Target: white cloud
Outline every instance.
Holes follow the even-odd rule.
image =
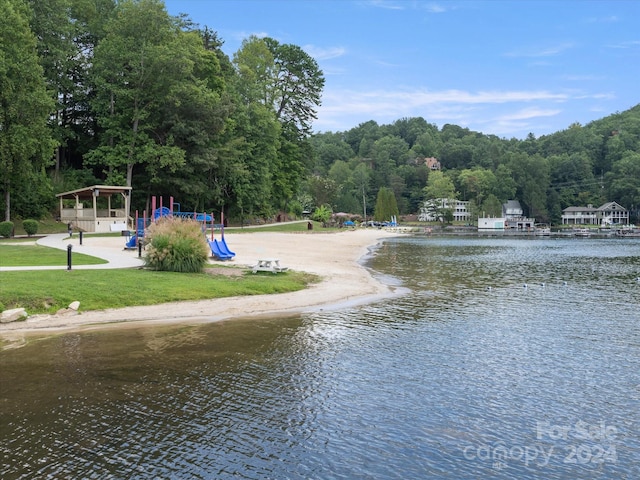
[[[387,95],[391,98],[406,101],[413,105],[427,105],[437,103],[483,104],[499,104],[513,102],[526,102],[543,100],[564,101],[568,100],[568,95],[564,93],[554,93],[542,90],[538,91],[520,91],[516,90],[510,91],[499,91],[501,90],[472,92],[461,90],[451,90],[435,91],[415,90],[417,91],[395,92]]]
[[[262,38],[269,37],[269,36],[268,32],[253,32],[239,31],[232,34],[233,37],[236,41],[241,42],[246,39],[247,39],[252,36],[254,36],[258,38]]]
[[[621,43],[607,45],[608,48],[617,49],[628,49],[633,48],[640,47],[640,40],[632,40],[634,41],[619,42]]]
[[[556,56],[561,54],[570,49],[574,48],[575,44],[571,42],[560,43],[560,44],[543,47],[532,47],[527,49],[515,50],[506,53],[503,55],[510,57],[530,57],[534,58]]]
[[[442,124],[451,123],[492,134],[507,136],[514,135],[523,137],[530,132],[549,132],[553,130],[551,119],[562,122],[563,115],[567,114],[566,108],[558,108],[558,105],[586,98],[593,99],[608,98],[609,94],[586,94],[580,91],[506,90],[470,91],[453,89],[437,91],[423,89],[395,91],[377,90],[360,91],[346,90],[326,90],[322,105],[319,109],[319,119],[313,124],[317,131],[341,131],[356,127],[360,123],[373,120],[381,124],[390,123],[400,118],[409,117],[423,117],[428,121]]]
[[[596,75],[590,74],[578,75],[566,74],[559,77],[563,80],[570,81],[576,81],[580,82],[585,81],[598,81],[606,79],[601,75]]]
[[[448,10],[445,7],[440,4],[436,3],[430,3],[423,8],[430,13],[444,13]]]
[[[487,106],[536,102],[551,102],[555,103],[569,101],[570,97],[565,93],[557,93],[545,91],[498,91],[470,92],[459,90],[432,91],[418,90],[395,92],[376,90],[359,92],[344,90],[342,91],[325,91],[320,109],[322,121],[340,117],[348,118],[357,115],[370,118],[390,117],[395,119],[407,116],[424,116],[428,112],[428,117],[452,121],[467,118],[477,109],[483,110]],[[560,110],[546,108],[532,107],[527,109],[521,109],[506,119],[520,119],[556,115]]]
[[[544,109],[535,107],[529,108],[521,109],[512,113],[501,115],[497,117],[497,120],[501,122],[511,122],[515,120],[527,120],[533,118],[555,116],[563,112],[559,109]]]
[[[578,99],[592,99],[607,100],[611,100],[616,98],[615,94],[611,92],[607,92],[609,93],[600,93],[588,95],[587,94],[575,97]]]
[[[598,17],[594,17],[587,19],[587,22],[592,23],[614,23],[619,21],[620,20],[618,16],[614,15],[610,15],[608,16]]]
[[[379,8],[395,10],[403,10],[405,7],[398,2],[386,0],[369,0],[367,3],[368,5]]]
[[[317,61],[323,60],[327,60],[342,57],[347,53],[347,49],[344,47],[331,47],[325,48],[312,45],[306,45],[302,47],[305,52],[312,57]]]
[[[373,7],[391,10],[405,10],[409,9],[414,10],[422,10],[431,13],[444,13],[451,9],[450,5],[444,6],[443,4],[435,2],[430,2],[425,4],[422,0],[414,1],[410,2],[405,0],[401,1],[385,0],[370,0],[365,4]]]

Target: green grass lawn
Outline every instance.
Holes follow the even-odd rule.
[[[53,248],[36,245],[30,245],[10,244],[0,243],[0,266],[4,267],[35,266],[62,266],[67,265],[67,251]],[[107,263],[107,261],[102,259],[75,252],[72,252],[72,265],[90,265]]]
[[[0,272],[0,302],[5,309],[23,307],[29,314],[42,313],[52,313],[76,300],[80,301],[80,310],[97,310],[130,306],[154,305],[169,302],[219,298],[232,296],[281,293],[299,290],[318,280],[317,276],[299,272],[288,272],[276,275],[270,274],[253,274],[249,272],[236,276],[220,274],[192,274],[150,271],[143,269],[108,269],[104,270],[57,270]]]
[[[25,308],[29,314],[52,313],[67,306],[74,301],[80,301],[80,310],[97,310],[130,306],[154,305],[168,302],[219,298],[233,296],[280,293],[296,291],[304,288],[311,283],[319,281],[319,277],[306,273],[291,271],[275,275],[268,273],[253,274],[248,272],[238,275],[212,274],[208,273],[190,274],[152,271],[144,269],[121,269],[75,270],[0,271],[0,310],[21,307]],[[35,245],[24,245],[24,241],[33,241],[33,239],[0,239],[0,266],[65,266],[67,262],[67,251]],[[261,228],[231,229],[235,232],[292,231],[307,232],[307,222],[296,224],[280,224]],[[72,265],[103,264],[105,260],[73,252]],[[336,229],[324,229],[318,224],[314,224],[314,231],[326,232]],[[104,234],[110,236],[120,234]],[[234,267],[226,267],[237,271]]]
[[[38,231],[36,236],[45,234],[60,233],[67,233],[67,224],[57,221],[50,217],[44,219],[38,220]],[[15,235],[27,235],[23,227],[23,220],[12,220],[14,224],[15,231]]]

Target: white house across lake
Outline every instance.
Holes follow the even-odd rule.
[[[535,219],[524,216],[524,212],[518,200],[510,200],[502,205],[502,217],[482,217],[478,218],[478,232],[529,232],[533,233],[535,229]]]
[[[561,217],[563,225],[596,225],[600,226],[619,225],[625,225],[629,224],[629,211],[615,202],[608,202],[597,208],[590,204],[585,207],[577,207],[573,206],[565,208]]]

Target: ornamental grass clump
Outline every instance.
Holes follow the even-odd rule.
[[[209,247],[202,231],[200,223],[190,219],[170,218],[162,218],[150,226],[147,235],[148,242],[144,259],[146,266],[152,270],[192,273],[198,273],[203,271],[204,267],[208,262]]]

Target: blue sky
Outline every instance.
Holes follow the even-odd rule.
[[[223,49],[230,59],[249,35],[269,36],[281,42],[300,46],[319,63],[326,80],[321,107],[313,127],[316,132],[345,131],[371,119],[382,125],[407,117],[421,117],[440,128],[448,123],[507,138],[524,138],[531,132],[537,137],[564,129],[576,122],[583,124],[632,107],[640,102],[640,0],[511,1],[331,0],[164,0],[169,14],[187,13],[198,25],[211,27],[225,43]]]

